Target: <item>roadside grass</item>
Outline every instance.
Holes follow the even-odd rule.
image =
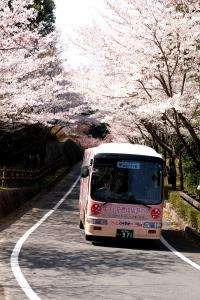
[[[194,229],[200,232],[200,212],[195,208],[182,199],[179,194],[179,190],[177,188],[177,191],[173,191],[170,185],[165,181],[165,198],[171,205],[174,210],[181,219]]]

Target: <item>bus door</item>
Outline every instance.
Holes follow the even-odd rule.
[[[82,223],[80,227],[82,228],[82,226],[85,222],[84,217],[85,219],[85,213],[88,200],[89,191],[90,183],[90,171],[92,162],[91,155],[91,154],[86,153],[83,163],[81,171],[80,188],[79,206],[80,216],[80,220]]]

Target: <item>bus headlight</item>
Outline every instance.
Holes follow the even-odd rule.
[[[103,219],[97,219],[88,217],[87,220],[88,223],[90,224],[103,225],[107,225],[108,221],[107,223],[107,220]]]

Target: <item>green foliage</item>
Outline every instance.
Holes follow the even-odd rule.
[[[32,22],[35,26],[38,26],[40,24],[44,25],[43,26],[41,33],[45,35],[54,30],[55,16],[54,14],[55,4],[53,0],[34,0],[34,2],[33,6],[38,12],[38,14],[36,18],[37,19]]]
[[[200,230],[200,216],[199,213],[198,215],[196,211],[192,210],[190,210],[190,221],[193,228],[196,228]]]
[[[36,19],[34,19],[30,20],[30,29],[32,29],[36,27],[39,27],[39,25],[42,25],[42,29],[40,30],[41,34],[45,35],[49,33],[54,30],[55,17],[54,13],[55,5],[54,0],[34,0],[34,4],[32,5],[28,5],[27,8],[28,9],[32,7],[38,12]],[[13,0],[9,0],[8,2],[8,6],[10,9],[11,10],[13,9],[12,4]],[[21,26],[20,22],[17,26]]]
[[[184,201],[180,196],[178,192],[174,191],[169,191],[169,199],[168,199],[171,204],[173,208],[179,216],[193,228],[200,232],[200,212],[189,204]]]
[[[185,156],[183,158],[182,164],[183,162],[183,167],[184,183],[185,189],[190,193],[197,195],[197,186],[200,179],[200,171],[198,170],[193,162],[189,157]]]

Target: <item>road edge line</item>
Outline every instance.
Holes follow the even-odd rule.
[[[20,251],[24,243],[31,234],[49,217],[65,200],[72,191],[77,184],[80,179],[80,175],[65,194],[52,209],[47,212],[39,221],[28,230],[25,233],[17,242],[12,252],[10,260],[10,263],[12,271],[19,285],[29,299],[34,300],[39,300],[42,299],[38,297],[38,296],[33,290],[25,278],[23,274],[19,265],[19,257]]]
[[[195,268],[200,271],[200,265],[199,265],[186,257],[182,254],[179,252],[165,240],[163,236],[161,234],[160,240],[168,249],[181,259]]]

